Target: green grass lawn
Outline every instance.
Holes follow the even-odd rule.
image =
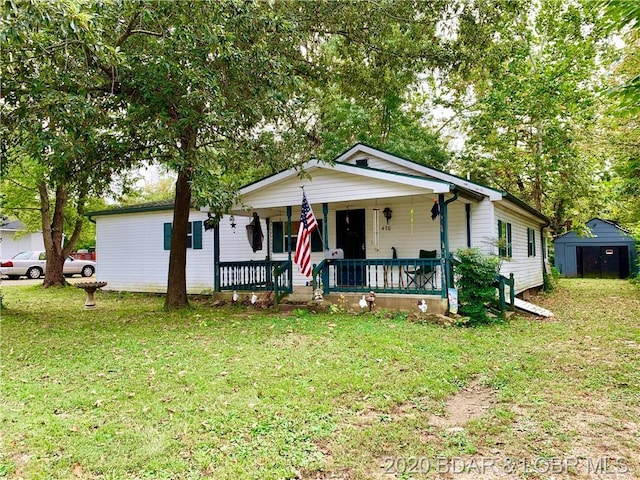
[[[434,459],[494,460],[502,478],[550,478],[550,461],[565,462],[556,478],[594,478],[587,470],[606,457],[614,478],[640,478],[640,289],[625,281],[563,280],[552,294],[535,300],[557,314],[551,321],[513,316],[508,322],[477,328],[446,327],[414,321],[402,315],[316,315],[298,311],[288,315],[260,312],[243,307],[213,308],[209,301],[194,301],[191,311],[165,314],[161,297],[97,292],[97,311],[83,311],[84,292],[75,288],[42,290],[38,287],[5,287],[2,317],[2,440],[0,477],[34,479],[98,478],[115,479],[439,478]],[[471,383],[492,398],[478,417],[447,429],[433,420],[446,417],[447,402]]]

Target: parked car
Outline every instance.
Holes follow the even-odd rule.
[[[0,274],[8,276],[11,279],[17,279],[21,276],[25,276],[31,279],[37,279],[44,275],[46,267],[46,251],[24,251],[15,255],[9,260],[0,263]],[[84,277],[90,277],[95,273],[96,267],[96,262],[88,260],[76,260],[70,256],[64,261],[63,272],[64,276],[71,276],[75,274],[79,274]]]

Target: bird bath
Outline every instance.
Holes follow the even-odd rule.
[[[76,287],[82,289],[86,291],[87,295],[84,308],[87,310],[96,308],[96,302],[95,304],[94,294],[96,290],[103,287],[107,285],[107,282],[82,282],[76,284]]]

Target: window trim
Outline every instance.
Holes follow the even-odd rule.
[[[192,221],[188,222],[187,239],[187,249],[199,250],[203,249],[202,235],[203,221]],[[172,222],[164,222],[163,226],[164,238],[163,250],[170,250],[171,246],[172,226]]]
[[[535,229],[534,229],[527,227],[527,245],[528,257],[536,257],[536,233]]]
[[[498,220],[498,255],[503,258],[512,258],[513,254],[512,233],[512,224],[509,222]]]
[[[283,253],[287,253],[288,222],[284,221],[272,221],[272,253],[276,254]],[[322,244],[322,236],[319,234],[322,232],[323,224],[323,219],[316,219],[318,226],[315,231],[311,233],[311,252],[320,252],[324,251],[324,247]],[[297,241],[297,235],[301,221],[291,221],[291,250],[294,254]],[[276,234],[282,235],[282,243],[276,238]]]

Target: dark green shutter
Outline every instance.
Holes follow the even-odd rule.
[[[535,258],[536,254],[536,232],[532,227],[531,232],[531,237],[533,240],[533,255]]]
[[[507,253],[508,257],[512,257],[512,227],[511,223],[506,223],[507,229]]]
[[[192,224],[193,246],[193,249],[202,249],[202,235],[203,221],[193,221]]]
[[[170,250],[171,246],[172,224],[173,223],[164,223],[164,250]]]
[[[502,225],[503,225],[501,220],[498,220],[498,240],[499,252],[499,256],[503,257],[506,256],[506,252],[505,243],[506,239],[504,239],[504,235]]]
[[[273,253],[284,253],[284,229],[283,222],[279,221],[272,222],[273,242]]]
[[[536,232],[533,228],[531,231],[532,233],[532,256],[536,257]]]
[[[321,234],[323,225],[321,220],[317,219],[318,227],[312,232],[311,239],[311,252],[321,252],[324,250],[323,245]]]

